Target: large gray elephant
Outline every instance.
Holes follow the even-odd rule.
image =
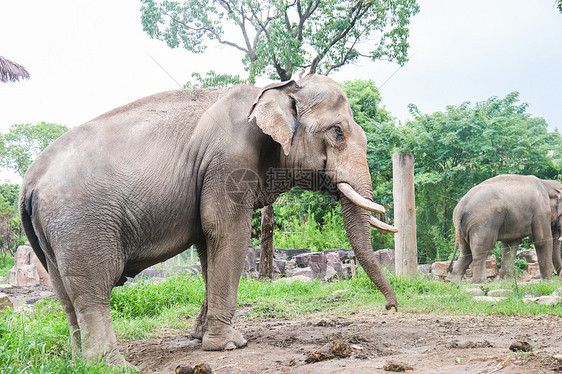
[[[346,95],[333,80],[322,76],[309,76],[298,82],[292,81],[272,84],[262,89],[247,85],[226,89],[211,107],[215,91],[172,91],[150,96],[114,110],[70,131],[51,144],[31,165],[23,180],[20,199],[21,219],[32,247],[48,271],[69,323],[73,353],[93,362],[103,355],[113,364],[126,364],[116,348],[116,338],[111,323],[109,303],[111,289],[148,267],[176,255],[193,244],[197,247],[205,280],[206,296],[193,328],[193,335],[202,339],[204,350],[230,349],[244,346],[247,340],[230,325],[236,306],[237,290],[250,237],[252,210],[271,203],[281,193],[297,185],[312,190],[328,190],[341,200],[345,229],[360,264],[387,300],[386,309],[397,308],[396,296],[373,254],[370,235],[370,225],[394,233],[394,228],[372,217],[370,211],[385,212],[381,206],[372,202],[371,180],[366,159],[366,136],[353,117]],[[208,104],[201,106],[199,97],[207,97]]]
[[[460,246],[461,254],[447,278],[451,281],[459,281],[472,261],[473,267],[472,282],[483,283],[486,279],[485,259],[497,241],[501,241],[503,246],[500,278],[515,276],[514,262],[518,247],[524,237],[530,236],[535,245],[542,279],[551,279],[554,269],[560,276],[562,269],[560,246],[560,239],[562,220],[562,184],[556,181],[540,179],[534,176],[514,175],[500,175],[485,181],[471,189],[459,202],[453,212],[453,218],[456,235],[456,246]]]

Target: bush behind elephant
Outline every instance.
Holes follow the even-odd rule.
[[[225,90],[212,106],[211,101],[218,91],[172,91],[153,95],[116,109],[70,131],[51,144],[33,163],[24,177],[20,197],[20,211],[24,228],[34,251],[48,270],[54,287],[67,316],[74,356],[82,355],[90,362],[103,356],[116,365],[127,364],[118,351],[109,308],[110,290],[147,267],[178,254],[193,244],[197,247],[206,289],[205,299],[194,324],[193,335],[202,339],[202,347],[208,351],[243,347],[247,341],[231,325],[236,306],[237,290],[250,237],[252,211],[273,202],[278,195],[296,186],[311,190],[327,190],[341,200],[345,228],[356,257],[368,275],[387,299],[387,308],[397,307],[396,295],[374,256],[370,235],[371,225],[390,232],[396,229],[372,217],[370,211],[385,212],[382,207],[372,202],[372,186],[366,158],[366,135],[354,120],[345,94],[333,80],[322,76],[309,76],[301,80],[275,83],[262,89],[244,84]]]
[[[500,175],[485,181],[471,189],[459,202],[453,212],[456,239],[455,250],[459,245],[462,252],[447,279],[453,281],[459,281],[472,261],[473,282],[482,284],[485,280],[485,264],[487,256],[498,240],[503,244],[500,278],[515,276],[514,262],[518,247],[524,237],[530,236],[535,245],[542,279],[550,279],[554,270],[560,275],[562,270],[560,247],[560,239],[562,220],[562,185],[559,181],[542,180],[534,176],[514,175]]]

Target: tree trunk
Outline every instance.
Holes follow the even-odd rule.
[[[262,278],[273,278],[273,261],[274,257],[273,252],[273,223],[274,211],[272,205],[264,206],[261,211],[262,218],[261,223],[261,243],[260,254],[259,277]]]

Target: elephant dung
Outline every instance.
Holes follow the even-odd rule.
[[[531,345],[528,342],[519,340],[520,341],[515,342],[510,345],[509,349],[514,352],[521,351],[526,352],[530,352],[532,349]]]
[[[306,363],[312,363],[331,359],[336,358],[345,358],[351,356],[351,348],[349,344],[341,340],[335,340],[328,343],[323,346],[312,351],[308,354],[305,360]]]
[[[209,374],[213,373],[211,368],[208,364],[204,363],[205,364],[200,364],[193,367],[189,366],[186,366],[178,365],[175,370],[175,374]]]
[[[2,310],[8,308],[13,308],[13,304],[12,302],[6,294],[2,293],[0,293],[0,310]]]
[[[7,278],[9,284],[25,287],[29,287],[41,285],[51,286],[50,277],[31,247],[27,245],[23,245],[18,247],[17,251],[14,257],[14,267],[8,271]]]
[[[395,361],[387,361],[383,366],[383,370],[393,372],[401,372],[412,371],[413,367],[410,365],[403,363]]]

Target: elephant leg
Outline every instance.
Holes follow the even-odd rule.
[[[532,222],[532,235],[536,249],[540,272],[542,279],[551,279],[554,270],[553,261],[553,241],[550,222],[549,218],[544,218],[540,217]]]
[[[499,275],[501,279],[516,279],[515,263],[515,259],[519,245],[521,241],[520,239],[510,241],[502,241],[502,255],[501,266]]]
[[[204,280],[205,286],[205,297],[202,303],[201,309],[195,319],[191,333],[192,337],[196,339],[202,340],[207,327],[207,248],[206,243],[201,243],[196,246],[201,266],[202,274]]]
[[[558,277],[562,277],[562,262],[560,246],[561,247],[560,235],[560,231],[558,230],[553,230],[553,235],[552,233],[553,239],[552,256],[554,269]]]
[[[245,346],[247,342],[242,335],[233,328],[231,324],[236,308],[238,287],[249,244],[252,209],[240,212],[235,219],[228,220],[228,227],[220,227],[220,222],[214,222],[204,228],[208,236],[207,245],[208,250],[207,263],[207,327],[202,340],[202,349],[207,350],[214,350],[233,349]]]
[[[74,360],[78,360],[81,355],[81,336],[76,314],[72,303],[65,289],[57,266],[51,261],[49,256],[47,256],[47,262],[48,270],[52,286],[55,290],[58,299],[66,315],[69,327],[72,356]]]
[[[462,240],[459,242],[460,250],[460,255],[458,259],[454,264],[452,272],[446,277],[446,281],[456,282],[460,281],[465,274],[466,271],[472,261],[472,254],[471,249],[469,245],[466,241]]]
[[[486,262],[488,254],[490,253],[497,241],[497,232],[492,232],[492,230],[486,230],[471,236],[470,240],[473,260],[472,263],[472,269],[473,273],[472,280],[473,283],[485,283],[487,279],[486,274]]]
[[[79,328],[81,340],[82,355],[86,362],[94,363],[102,359],[111,365],[120,366],[129,366],[117,348],[117,341],[111,321],[110,308],[110,298],[111,290],[118,281],[123,271],[124,264],[123,260],[114,254],[122,253],[115,244],[110,244],[109,238],[102,242],[93,243],[89,240],[73,240],[67,237],[63,239],[67,244],[73,246],[72,250],[82,262],[58,260],[59,270],[64,288],[73,306]],[[83,253],[87,253],[89,248],[96,248],[97,256],[79,256]],[[60,245],[59,253],[69,253],[71,249]]]

